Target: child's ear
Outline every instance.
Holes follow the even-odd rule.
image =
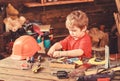
[[[86,25],[82,30],[84,33],[87,29],[87,28]]]

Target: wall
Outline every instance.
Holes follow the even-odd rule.
[[[71,12],[71,11],[80,9],[81,10],[85,11],[87,13],[90,20],[89,24],[89,28],[92,24],[96,23],[97,25],[101,24],[105,24],[109,29],[114,22],[113,13],[114,11],[115,13],[116,9],[115,3],[110,3],[106,4],[108,3],[106,2],[110,0],[106,0],[106,1],[105,5],[104,3],[96,2],[96,0],[95,1],[94,3],[84,3],[74,4],[62,5],[54,6],[40,7],[28,8],[23,5],[26,2],[30,2],[35,0],[6,0],[8,1],[4,0],[1,0],[0,2],[3,6],[3,4],[6,5],[9,3],[10,3],[16,7],[20,12],[20,14],[25,16],[28,20],[37,21],[41,22],[43,24],[51,24],[52,27],[56,29],[57,29],[56,31],[57,32],[60,34],[62,32],[60,31],[62,29],[66,26],[64,24],[66,16]],[[59,31],[57,31],[58,29],[59,29]],[[66,31],[64,28],[65,31],[66,33]]]
[[[29,8],[23,5],[26,2],[36,1],[34,0],[0,0],[0,6],[7,6],[8,3],[10,3],[16,8],[20,11],[20,15],[21,15],[25,16],[28,20],[35,21],[39,22],[43,24],[51,24],[51,25],[54,29],[54,35],[55,33],[56,39],[53,41],[55,42],[65,37],[61,35],[65,35],[69,33],[68,32],[65,28],[65,19],[68,14],[72,11],[75,10],[80,10],[78,9],[82,10],[88,14],[89,20],[89,28],[93,26],[97,26],[97,27],[101,24],[105,24],[108,31],[109,31],[114,23],[113,12],[116,12],[117,11],[116,6],[114,2],[114,0],[102,0],[103,2],[100,2],[100,0],[99,1],[95,0],[95,2],[91,3],[81,3],[75,4],[61,5],[53,6],[39,7]],[[2,30],[5,28],[2,28],[3,27],[4,27],[3,25],[3,24],[0,25],[0,27],[1,25]],[[58,37],[56,36],[61,36],[61,38],[57,38]],[[2,15],[3,19],[5,17],[5,13],[3,17]],[[0,22],[2,22],[2,19],[0,19]],[[111,2],[107,2],[108,1],[113,1]],[[106,1],[105,4],[104,1],[105,1]]]

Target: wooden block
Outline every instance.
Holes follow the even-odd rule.
[[[75,69],[75,64],[66,64],[54,63],[49,63],[49,66],[52,68],[66,68],[71,69]]]

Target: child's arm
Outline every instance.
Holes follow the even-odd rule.
[[[53,57],[64,57],[62,56],[71,57],[75,57],[83,55],[84,51],[81,49],[74,49],[76,50],[63,51],[55,51],[53,55]]]
[[[58,42],[56,43],[52,46],[51,47],[48,52],[47,54],[50,56],[53,56],[54,52],[57,50],[61,49],[62,47],[60,43]]]

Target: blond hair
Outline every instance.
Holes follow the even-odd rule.
[[[88,26],[88,22],[89,20],[86,14],[85,12],[84,14],[84,12],[80,10],[75,10],[77,11],[72,11],[66,18],[66,25],[67,29],[69,27],[74,27],[75,26],[81,29],[82,29],[86,26],[87,27]]]

